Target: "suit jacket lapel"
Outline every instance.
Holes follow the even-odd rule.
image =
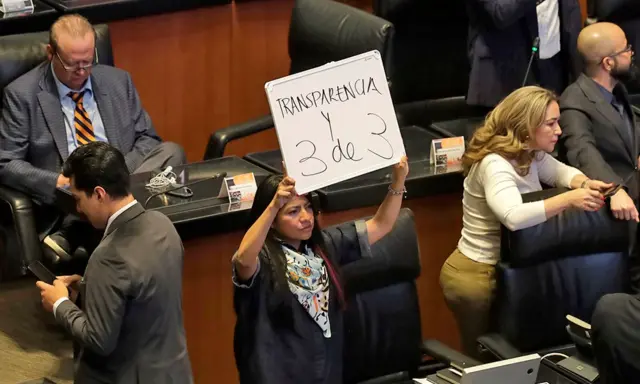
[[[629,97],[628,92],[625,86],[621,82],[618,86],[618,92],[622,93],[626,112],[630,114],[631,118],[632,128],[632,141],[631,145],[632,151],[631,156],[637,164],[638,148],[638,142],[636,125],[637,123],[636,119],[636,115],[629,101]]]
[[[50,62],[48,61],[40,65],[45,66],[42,69],[43,75],[39,84],[41,89],[37,96],[39,104],[42,110],[47,126],[50,131],[60,155],[64,162],[69,155],[65,124],[59,96],[51,70]]]
[[[112,102],[106,91],[106,87],[104,87],[99,78],[94,74],[92,74],[91,79],[93,92],[104,128],[107,139],[111,145],[117,148],[122,148],[118,140],[119,136],[115,134],[112,123],[111,114],[113,110]]]
[[[124,224],[145,212],[145,210],[141,204],[137,203],[132,206],[120,214],[111,224],[103,236],[106,237],[112,233],[120,226]]]
[[[582,74],[578,80],[580,86],[583,91],[589,100],[594,103],[597,111],[611,123],[623,142],[631,159],[635,158],[633,154],[634,139],[629,140],[629,135],[627,132],[627,125],[618,111],[605,99],[600,90],[593,80]]]

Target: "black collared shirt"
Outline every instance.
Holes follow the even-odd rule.
[[[611,104],[616,111],[620,114],[622,118],[625,123],[627,129],[626,131],[628,135],[627,140],[628,138],[632,144],[634,141],[634,134],[635,130],[631,112],[625,107],[626,103],[613,93],[609,91],[601,85],[595,82],[602,94],[606,101]],[[615,93],[615,87],[614,90]]]

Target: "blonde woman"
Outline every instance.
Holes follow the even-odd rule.
[[[558,161],[548,154],[553,151],[561,132],[558,122],[560,114],[556,96],[550,91],[539,87],[531,86],[519,89],[507,96],[487,117],[483,126],[475,132],[462,159],[465,175],[463,201],[463,227],[457,248],[448,258],[441,270],[440,283],[447,303],[456,318],[461,336],[464,352],[472,356],[477,356],[476,339],[488,331],[490,308],[493,300],[495,285],[494,265],[499,261],[500,247],[500,223],[513,231],[537,225],[571,207],[593,212],[604,205],[603,191],[612,186],[601,181],[591,180],[579,171]],[[548,185],[560,187],[569,187],[569,191],[542,201],[523,203],[521,194],[542,190],[541,181]]]

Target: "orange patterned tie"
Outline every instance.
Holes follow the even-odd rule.
[[[77,142],[81,145],[87,144],[96,140],[94,133],[92,124],[88,114],[83,105],[83,99],[85,91],[79,92],[69,92],[68,96],[76,103],[76,106],[74,114],[74,125]]]

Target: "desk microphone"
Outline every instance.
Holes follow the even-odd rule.
[[[525,76],[522,85],[523,88],[526,85],[534,58],[538,52],[539,50],[540,39],[541,38],[537,37],[534,40],[533,45],[531,49],[532,50]]]
[[[219,178],[223,178],[227,176],[227,172],[221,172],[209,177],[197,180],[184,184],[185,185],[179,184],[174,184],[173,187],[163,191],[151,194],[146,200],[143,206],[145,208],[152,199],[157,196],[173,192],[183,188],[187,189],[189,195],[179,195],[186,198],[193,196],[193,192],[187,187],[189,187],[202,182]]]

